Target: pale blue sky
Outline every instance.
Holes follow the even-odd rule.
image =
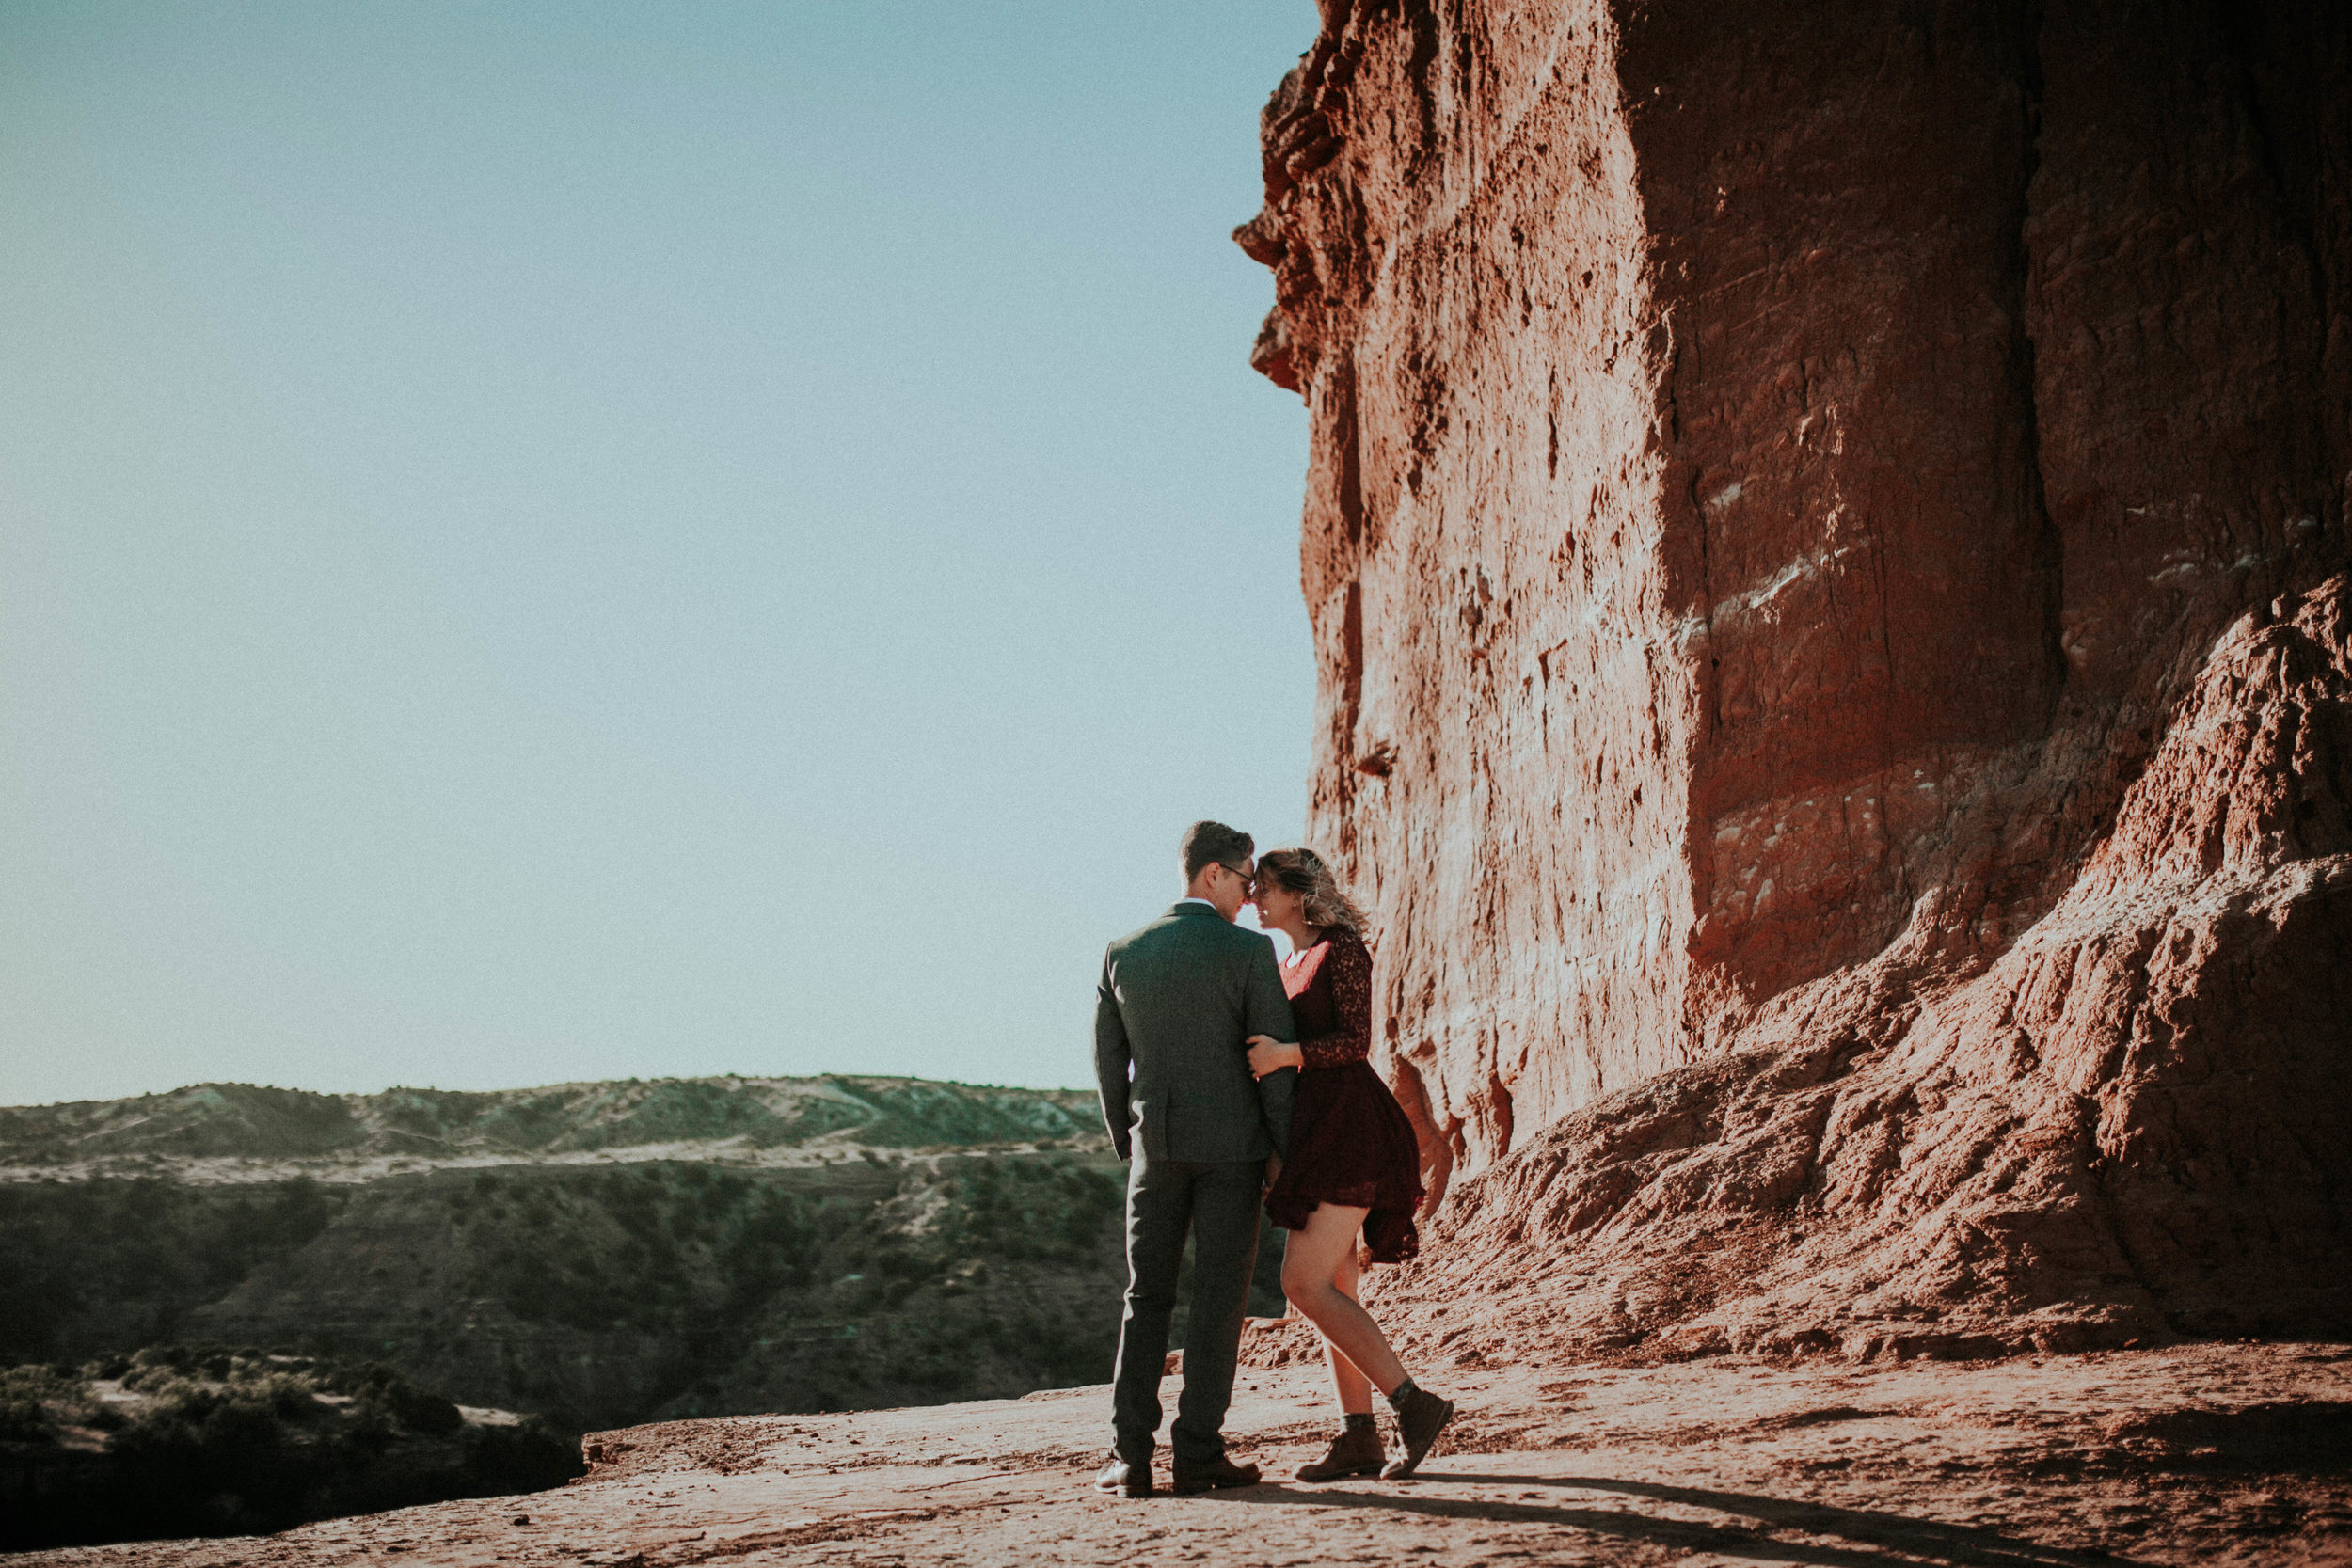
[[[1296,573],[1304,413],[1245,363],[1271,283],[1226,237],[1257,205],[1256,109],[1315,31],[1308,0],[1199,0],[1184,6],[961,3],[117,5],[0,1],[0,1101],[107,1098],[216,1079],[342,1090],[725,1072],[888,1072],[1034,1085],[1083,1084],[1100,947],[1175,895],[1174,838],[1200,814],[1290,842],[1302,815],[1313,671]]]

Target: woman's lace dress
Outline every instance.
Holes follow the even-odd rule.
[[[1372,1262],[1397,1263],[1415,1256],[1419,1243],[1413,1217],[1422,1198],[1417,1138],[1407,1117],[1369,1062],[1372,978],[1371,952],[1355,933],[1336,928],[1284,964],[1283,980],[1295,1011],[1304,1060],[1295,1091],[1288,1157],[1267,1198],[1267,1212],[1284,1229],[1300,1230],[1319,1202],[1370,1210],[1362,1231]]]

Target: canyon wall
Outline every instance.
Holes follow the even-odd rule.
[[[2342,1259],[2352,1253],[2352,595],[2343,571],[2352,407],[2352,22],[2319,4],[1721,5],[1718,0],[1325,0],[1322,35],[1264,112],[1265,207],[1235,238],[1274,272],[1278,297],[1251,359],[1312,410],[1301,570],[1320,665],[1311,826],[1378,914],[1380,1063],[1415,1116],[1458,1243],[1422,1273],[1524,1265],[1530,1242],[1600,1260],[1551,1295],[1593,1337],[1770,1343],[2079,1342],[2148,1330],[2352,1325]]]

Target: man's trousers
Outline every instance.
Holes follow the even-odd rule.
[[[1195,1243],[1181,1396],[1170,1444],[1179,1464],[1212,1463],[1225,1452],[1222,1426],[1232,1393],[1243,1319],[1255,1259],[1264,1161],[1197,1163],[1148,1159],[1139,1148],[1131,1161],[1126,1203],[1126,1248],[1130,1273],[1114,1377],[1114,1449],[1130,1465],[1149,1465],[1162,1413],[1159,1390],[1186,1233]]]

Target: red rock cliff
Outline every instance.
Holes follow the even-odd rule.
[[[1325,0],[1323,34],[1264,114],[1266,207],[1235,236],[1278,281],[1253,362],[1313,410],[1302,566],[1320,664],[1312,826],[1378,911],[1385,1068],[1418,1117],[1457,1234],[1416,1275],[1429,1290],[1540,1264],[1578,1331],[1625,1343],[2081,1343],[2139,1331],[2352,1326],[2352,591],[2344,576],[2352,393],[2352,24],[2321,4],[1798,4]]]

